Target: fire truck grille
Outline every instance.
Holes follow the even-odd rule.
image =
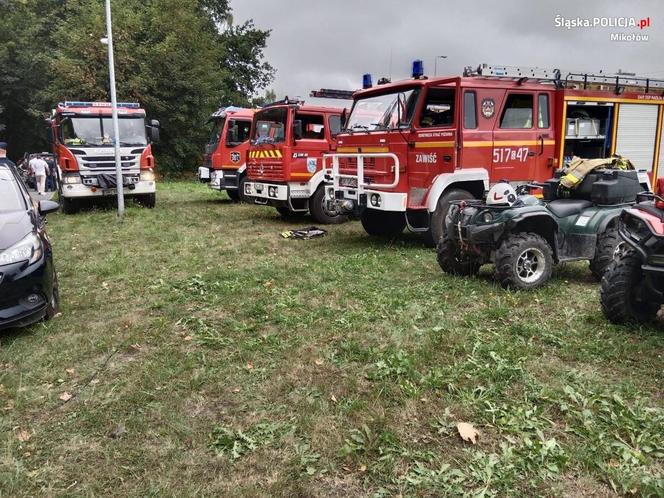
[[[357,158],[339,158],[339,164],[341,169],[345,169],[357,171]],[[364,166],[365,170],[368,169],[374,169],[376,165],[376,157],[364,158]]]
[[[81,167],[92,169],[115,169],[115,156],[97,156],[77,155],[77,158]],[[121,158],[121,162],[122,168],[131,168],[138,167],[140,155],[123,155]]]
[[[249,164],[247,168],[249,177],[252,178],[270,180],[284,180],[284,174],[283,165],[279,163],[269,164],[259,163],[261,164]]]

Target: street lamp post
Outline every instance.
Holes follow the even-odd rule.
[[[118,117],[116,89],[114,63],[114,55],[112,29],[111,10],[111,4],[110,0],[105,0],[107,35],[106,40],[108,47],[109,78],[112,108],[112,119],[114,134],[114,143],[116,176],[116,184],[118,211],[118,216],[122,218],[125,210],[124,201],[123,182],[121,161],[120,146],[119,124]]]
[[[434,76],[438,75],[437,74],[437,63],[438,59],[445,59],[448,57],[445,55],[438,55],[440,56],[436,56],[434,66],[435,67],[434,72]]]

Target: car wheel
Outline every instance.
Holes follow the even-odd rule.
[[[156,203],[156,193],[152,193],[150,194],[143,194],[136,197],[138,204],[146,208],[151,209],[155,207]]]
[[[496,252],[495,265],[498,279],[503,287],[519,290],[533,289],[544,285],[551,277],[553,266],[553,258],[552,251],[547,241],[542,237],[534,233],[519,233],[508,236],[501,244]]]
[[[627,251],[610,264],[602,277],[600,291],[600,300],[603,312],[607,319],[613,323],[620,324],[631,322],[647,322],[653,319],[659,310],[661,303],[645,299],[641,287],[643,280],[641,269],[641,259],[635,251]]]
[[[473,256],[466,252],[462,251],[458,243],[451,236],[444,235],[437,247],[437,260],[442,270],[447,273],[458,276],[472,276],[477,274],[481,265]]]
[[[590,262],[590,269],[594,277],[599,281],[608,267],[614,260],[624,249],[624,243],[620,236],[617,228],[609,228],[598,236],[595,255]]]
[[[53,318],[60,310],[60,306],[59,287],[57,283],[57,278],[53,288],[51,300],[48,305],[46,311],[45,320],[47,321]]]
[[[325,191],[325,184],[321,184],[309,201],[309,210],[314,220],[322,224],[339,224],[347,221],[349,216],[338,210],[330,207],[327,201]]]
[[[395,212],[381,211],[367,208],[362,212],[361,219],[361,223],[367,234],[377,237],[396,237],[402,233],[406,225],[405,213],[399,212]]]
[[[79,212],[80,208],[80,202],[78,199],[74,199],[65,197],[62,197],[62,209],[63,213],[68,214],[75,214]]]
[[[461,200],[467,200],[474,199],[474,196],[468,191],[460,189],[453,189],[441,196],[435,210],[431,215],[429,229],[423,235],[425,244],[430,247],[435,247],[441,239],[444,233],[444,229],[445,219],[450,206],[450,201]]]

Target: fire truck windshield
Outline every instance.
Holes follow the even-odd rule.
[[[391,92],[389,93],[369,96],[355,100],[350,114],[348,118],[345,131],[366,131],[389,130],[405,124],[409,124],[414,112],[419,94],[419,88]]]
[[[211,120],[211,131],[208,142],[208,147],[212,150],[217,146],[222,135],[225,123],[225,118],[218,118]]]
[[[82,117],[65,117],[61,123],[62,137],[65,145],[84,146],[104,146],[113,145],[115,137],[111,117],[100,117],[96,116]],[[119,117],[120,146],[146,146],[147,142],[144,117]]]
[[[285,141],[286,132],[286,127],[288,116],[288,109],[284,107],[279,108],[268,108],[261,111],[256,114],[254,120],[255,125],[253,135],[253,142],[257,144],[264,143],[277,143]]]

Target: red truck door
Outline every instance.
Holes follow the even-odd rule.
[[[416,137],[414,141],[414,147],[408,149],[408,176],[409,184],[408,207],[415,209],[423,207],[425,203],[425,197],[435,177],[439,174],[445,172],[451,172],[455,169],[457,161],[456,145],[457,131],[457,91],[456,86],[428,87],[420,112],[415,117]]]
[[[301,122],[302,132],[302,137],[295,140],[295,144],[292,150],[291,177],[293,181],[308,181],[322,166],[322,162],[321,158],[323,154],[328,152],[330,148],[326,133],[325,117],[324,114],[314,113],[296,112],[294,120]]]
[[[554,91],[539,91],[537,94],[537,138],[538,142],[537,149],[537,160],[529,178],[538,181],[543,181],[552,177],[556,157],[555,136],[553,125],[555,118],[553,114],[553,105]]]
[[[539,131],[536,126],[535,117],[535,104],[536,94],[532,91],[508,91],[494,128],[491,175],[491,181],[495,182],[500,180],[517,181],[532,180],[537,168],[538,159],[540,155],[540,148]]]

